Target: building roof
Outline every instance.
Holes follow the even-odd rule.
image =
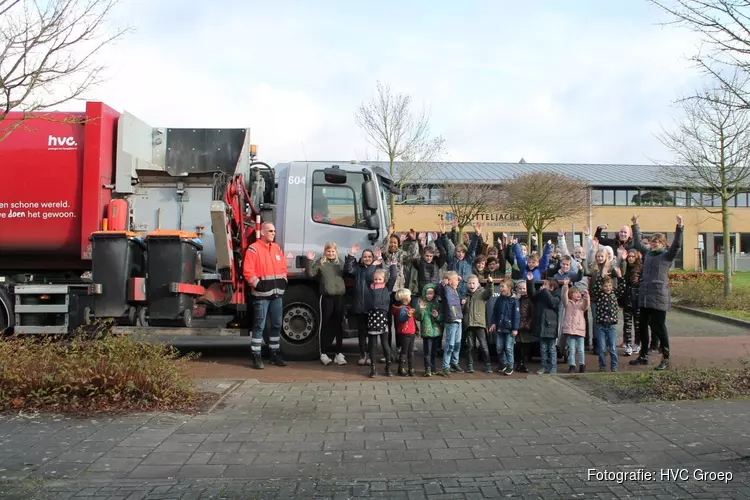
[[[536,163],[483,162],[429,162],[412,167],[420,184],[465,183],[487,182],[499,184],[518,175],[533,172],[552,172],[585,179],[591,186],[600,187],[634,186],[645,187],[655,187],[673,185],[673,176],[665,165],[595,164]],[[380,166],[388,170],[389,166],[388,162],[375,162],[370,161],[361,163]],[[402,166],[401,162],[396,162],[394,168],[397,172]]]

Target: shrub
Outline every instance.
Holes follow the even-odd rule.
[[[744,398],[750,396],[750,369],[746,363],[741,369],[708,368],[688,368],[668,370],[663,372],[636,372],[588,376],[573,376],[580,382],[593,387],[596,394],[598,388],[603,388],[614,394],[617,399],[634,401],[638,402]]]
[[[692,273],[690,274],[677,274],[681,278],[672,279],[673,275],[670,275],[670,286],[672,295],[679,304],[691,307],[737,310],[744,310],[750,302],[750,289],[746,287],[734,287],[732,294],[728,297],[723,297],[723,275],[714,273]],[[686,279],[680,279],[684,276],[691,276]]]
[[[670,273],[669,278],[670,286],[675,286],[676,284],[688,282],[714,283],[723,286],[724,280],[723,274],[717,273],[694,272],[690,273]]]
[[[69,340],[49,337],[15,336],[0,339],[0,410],[23,409],[37,409],[57,411],[110,411],[126,409],[144,410],[159,409],[188,409],[194,407],[201,399],[186,372],[185,365],[193,356],[181,357],[173,347],[123,335],[110,335],[106,332],[91,339],[79,336]]]

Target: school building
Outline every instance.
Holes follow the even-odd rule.
[[[723,239],[720,215],[709,212],[700,207],[720,207],[720,201],[711,195],[682,188],[672,170],[658,165],[577,164],[524,163],[434,162],[418,167],[410,167],[412,176],[417,171],[420,184],[404,188],[395,211],[396,230],[436,231],[441,220],[450,220],[452,216],[450,206],[445,203],[441,192],[442,186],[453,183],[468,184],[502,184],[503,180],[518,174],[533,172],[554,172],[583,178],[591,184],[592,206],[590,212],[574,219],[556,221],[545,230],[544,239],[556,240],[559,226],[566,230],[569,245],[581,244],[583,227],[588,226],[594,231],[597,226],[607,224],[606,236],[613,237],[622,225],[630,225],[631,215],[638,214],[640,229],[647,235],[659,232],[665,233],[671,243],[676,224],[676,214],[682,214],[685,228],[683,248],[675,263],[677,269],[722,269],[725,245]],[[750,270],[750,193],[743,192],[730,201],[732,257],[737,270]],[[483,224],[483,232],[492,232],[497,239],[503,232],[524,235],[526,231],[519,221],[513,219],[509,214],[495,212],[478,215],[477,220]],[[388,169],[388,163],[378,162],[380,166]]]

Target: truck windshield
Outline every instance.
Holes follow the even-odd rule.
[[[383,212],[383,216],[385,224],[385,228],[386,232],[390,224],[390,196],[389,192],[385,188],[381,177],[378,178],[379,184],[379,188],[384,209]]]

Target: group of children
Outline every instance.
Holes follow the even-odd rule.
[[[452,372],[463,373],[460,358],[466,358],[466,371],[473,372],[476,354],[483,361],[485,374],[493,372],[488,343],[493,340],[497,348],[499,373],[510,375],[516,370],[527,373],[533,344],[538,343],[541,360],[540,374],[556,373],[558,356],[567,354],[568,372],[585,372],[584,349],[590,338],[599,357],[599,371],[606,371],[606,354],[610,354],[610,370],[619,368],[616,342],[619,307],[624,311],[624,345],[626,356],[633,352],[632,337],[638,326],[637,303],[640,257],[638,251],[620,245],[616,253],[611,246],[601,244],[600,229],[593,238],[587,229],[583,245],[575,248],[572,256],[567,249],[564,232],[560,229],[557,249],[549,240],[540,255],[507,235],[486,245],[479,224],[474,225],[475,234],[464,234],[465,244],[457,242],[455,223],[449,234],[441,223],[439,232],[428,242],[426,236],[412,231],[397,237],[392,224],[380,248],[364,250],[358,260],[359,246],[355,245],[341,261],[335,241],[326,243],[323,257],[314,262],[314,252],[308,252],[308,276],[319,278],[321,298],[321,363],[346,364],[342,351],[345,284],[346,275],[354,278],[354,307],[359,333],[360,365],[370,365],[370,377],[376,377],[377,341],[381,345],[386,376],[392,376],[391,365],[398,360],[397,374],[415,377],[414,346],[416,336],[421,335],[424,355],[424,376],[440,375],[448,377]],[[337,350],[332,361],[328,354],[334,337],[337,341]],[[590,332],[588,310],[593,322],[593,337]],[[440,371],[435,365],[442,351]],[[396,346],[392,344],[394,330]]]

